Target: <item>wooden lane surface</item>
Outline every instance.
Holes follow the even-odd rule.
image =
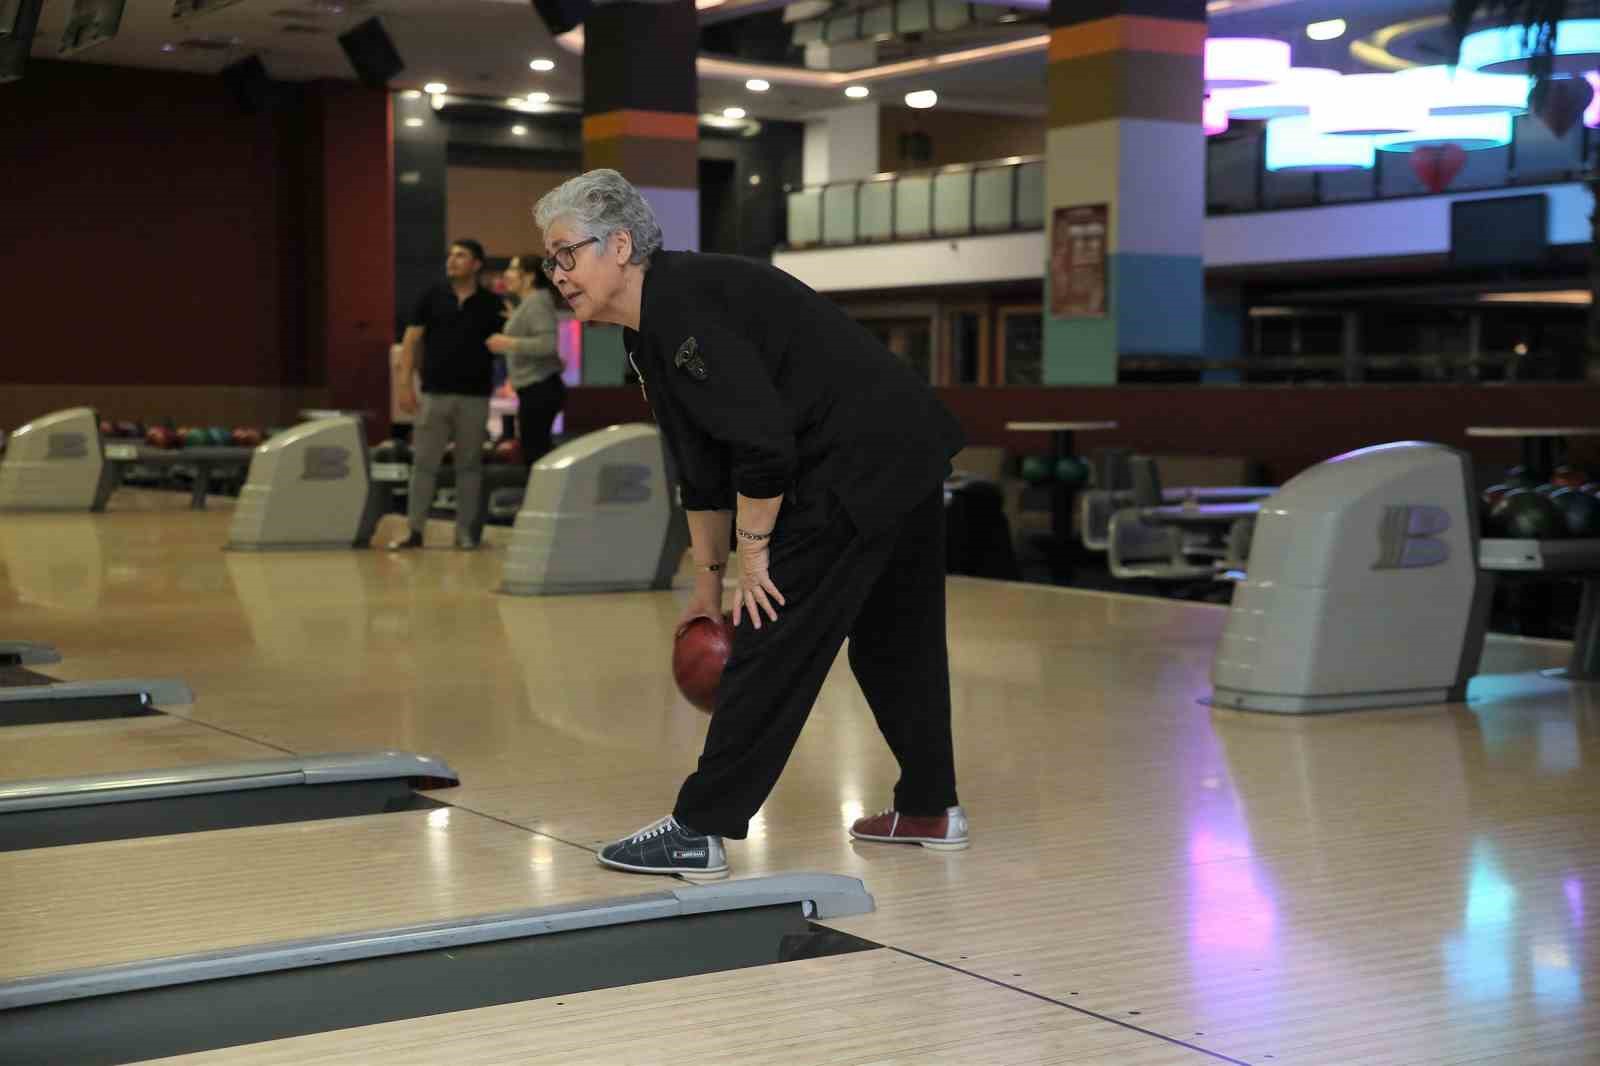
[[[950,584],[952,669],[962,797],[974,820],[974,848],[954,854],[850,843],[842,831],[854,817],[886,805],[897,773],[844,662],[837,664],[783,779],[746,840],[728,845],[736,876],[809,868],[863,877],[880,909],[841,928],[1252,1062],[1583,1061],[1571,1049],[1600,1046],[1592,989],[1600,969],[1595,903],[1600,704],[1592,688],[1546,680],[1535,669],[1565,663],[1562,644],[1493,640],[1468,705],[1304,719],[1242,716],[1200,706],[1223,612],[1206,606],[955,579]],[[75,607],[81,588],[58,581],[65,605],[28,612],[30,638],[54,641],[87,676],[162,671],[188,677],[201,695],[194,716],[299,751],[397,746],[449,759],[466,784],[439,796],[583,845],[619,836],[663,814],[699,751],[706,720],[677,697],[665,668],[680,593],[532,599],[495,597],[496,552],[349,553],[245,558],[213,552],[226,526],[200,515],[119,517],[98,527],[103,560],[94,608]],[[604,874],[611,895],[650,890],[652,879]],[[0,581],[0,613],[19,578]],[[73,646],[97,647],[91,661],[74,658]],[[127,626],[153,610],[159,626]]]
[[[412,924],[517,909],[657,891],[661,883],[622,883],[596,866],[590,853],[465,811],[444,809],[128,840],[0,854],[0,883],[8,887],[0,914],[0,980],[239,946]]]
[[[874,951],[595,991],[159,1060],[162,1066],[368,1066],[430,1066],[442,1062],[472,1066],[680,1063],[713,1064],[792,1063],[874,1066],[890,1064],[1119,1064],[1123,1066],[1204,1066],[1215,1058],[888,950]]]
[[[7,727],[0,750],[0,782],[11,783],[38,779],[149,770],[160,770],[211,763],[281,757],[284,753],[272,747],[165,714],[129,718]]]

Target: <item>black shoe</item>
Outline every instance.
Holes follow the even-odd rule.
[[[415,549],[423,547],[423,533],[413,530],[403,539],[395,540],[388,543],[387,548],[391,551]]]
[[[719,880],[728,877],[728,867],[721,837],[697,833],[683,826],[669,815],[631,836],[607,845],[596,856],[601,865],[630,872],[675,875],[697,881]]]

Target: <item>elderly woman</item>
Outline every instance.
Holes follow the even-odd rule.
[[[901,769],[891,809],[853,824],[854,838],[957,850],[968,845],[967,821],[956,794],[946,640],[943,483],[963,439],[958,425],[929,387],[837,306],[768,264],[733,257],[661,250],[661,228],[641,195],[617,171],[597,169],[570,180],[541,199],[535,211],[549,253],[542,265],[580,321],[619,324],[680,480],[697,576],[681,621],[722,615],[724,568],[736,540],[739,576],[732,606],[736,634],[698,767],[683,783],[672,814],[602,849],[598,861],[616,869],[708,880],[728,875],[723,838],[740,839],[776,783],[842,644],[849,637],[849,664]]]

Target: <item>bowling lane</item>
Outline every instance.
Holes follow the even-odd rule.
[[[484,913],[620,896],[618,881],[596,866],[590,853],[463,811],[444,808],[437,810],[99,843],[0,854],[0,878],[12,900],[28,900],[27,905],[0,907],[1,980],[233,947],[449,919]]]
[[[144,717],[10,727],[3,734],[7,743],[0,746],[0,782],[18,782],[38,779],[145,770],[162,770],[219,762],[276,757],[282,753],[275,748],[165,714]]]
[[[583,993],[158,1060],[159,1066],[414,1066],[447,1062],[491,1066],[544,1062],[566,1066],[673,1061],[714,1064],[793,1062],[845,1064],[1047,1064],[1116,1063],[1120,1066],[1198,1066],[1218,1059],[893,952],[867,952]]]

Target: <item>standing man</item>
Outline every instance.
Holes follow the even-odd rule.
[[[446,265],[446,280],[429,288],[418,300],[402,340],[400,408],[418,416],[413,433],[413,466],[408,499],[408,537],[389,543],[390,550],[419,548],[447,444],[453,440],[456,481],[456,547],[465,550],[477,548],[480,532],[478,520],[482,490],[482,447],[486,439],[494,357],[485,342],[501,328],[501,302],[477,280],[485,262],[482,245],[474,239],[460,239],[452,243]],[[422,349],[420,397],[412,384],[418,347]]]

